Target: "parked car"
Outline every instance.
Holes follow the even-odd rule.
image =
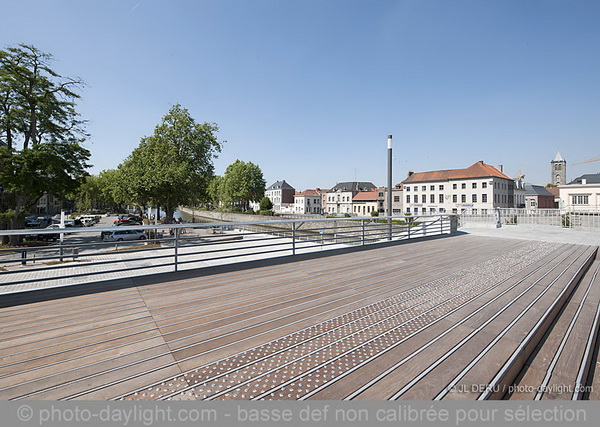
[[[84,226],[91,226],[99,222],[100,220],[100,216],[98,215],[82,215],[77,218],[77,220],[81,221]]]
[[[25,227],[30,228],[38,228],[42,226],[42,222],[38,219],[27,219],[25,223]]]
[[[135,216],[120,216],[119,218],[114,221],[114,225],[120,225],[124,223],[127,225],[141,225],[142,223],[142,218]]]
[[[49,233],[47,234],[31,234],[27,236],[28,241],[29,240],[34,240],[51,241],[55,241],[60,239],[60,234],[58,233]],[[60,229],[60,226],[55,224],[51,224],[44,229],[47,229],[56,230]]]
[[[103,241],[124,241],[141,240],[145,240],[146,236],[143,231],[139,230],[135,230],[127,228],[123,229],[119,229],[115,231],[102,232],[101,236]]]

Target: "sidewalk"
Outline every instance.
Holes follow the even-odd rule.
[[[459,232],[480,236],[529,240],[565,243],[600,246],[600,230],[592,229],[581,229],[577,228],[573,229],[564,228],[553,226],[531,225],[504,225],[500,228],[495,228],[491,226],[477,225],[468,225],[459,228]]]

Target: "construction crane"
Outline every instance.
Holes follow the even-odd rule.
[[[600,161],[600,157],[596,158],[595,158],[583,161],[572,163],[572,165],[576,165],[581,164],[593,162]]]

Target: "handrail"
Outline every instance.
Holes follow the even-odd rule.
[[[49,229],[0,230],[0,236],[54,235],[62,234],[63,242],[39,246],[0,248],[0,293],[16,291],[10,285],[29,285],[33,288],[88,282],[106,278],[105,274],[119,273],[118,278],[167,271],[179,271],[183,267],[191,269],[230,262],[240,262],[252,259],[303,254],[310,252],[374,244],[391,240],[403,240],[426,236],[450,234],[456,231],[456,215],[447,214],[417,216],[328,218],[316,219],[308,218],[259,221],[171,224]],[[84,241],[92,232],[100,237],[102,233],[127,229],[156,231],[155,235],[147,234],[147,239],[121,242],[109,241]],[[202,229],[222,230],[217,234],[193,232]]]

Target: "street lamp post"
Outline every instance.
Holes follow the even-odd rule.
[[[388,216],[389,232],[389,236],[388,240],[392,240],[392,178],[392,135],[388,135],[388,187],[387,192],[388,197],[387,204]]]

